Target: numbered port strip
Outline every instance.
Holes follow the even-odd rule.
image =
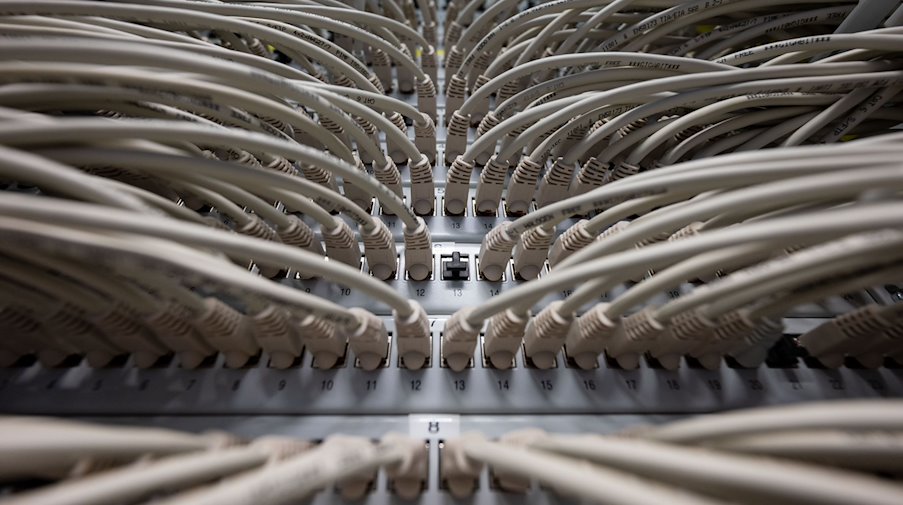
[[[437,318],[432,323],[432,354],[423,370],[405,369],[393,345],[382,366],[373,371],[362,370],[350,350],[331,370],[315,369],[311,355],[305,352],[295,366],[280,370],[271,368],[265,353],[244,369],[226,369],[222,355],[194,370],[180,368],[176,359],[153,368],[139,369],[127,361],[96,370],[81,362],[49,370],[34,362],[0,370],[0,412],[23,414],[240,414],[406,414],[410,413],[525,414],[687,413],[819,399],[894,396],[903,395],[903,370],[890,363],[873,371],[846,366],[835,369],[818,368],[813,361],[794,355],[792,346],[770,357],[767,364],[755,369],[738,368],[725,361],[717,370],[704,370],[685,358],[676,371],[661,369],[653,359],[643,359],[637,370],[622,370],[602,355],[596,369],[584,370],[574,367],[565,351],[558,353],[554,368],[541,370],[524,361],[522,352],[515,357],[515,368],[504,370],[493,368],[478,345],[473,361],[460,373],[444,366],[440,345],[445,320]],[[805,321],[797,320],[792,329]]]

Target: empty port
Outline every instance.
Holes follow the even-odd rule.
[[[456,251],[449,255],[440,255],[441,280],[454,281],[466,281],[470,279],[469,255],[463,255]]]

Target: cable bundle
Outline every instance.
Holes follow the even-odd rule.
[[[375,361],[384,359],[389,337],[382,323],[374,324],[372,316],[266,279],[284,277],[287,269],[300,278],[318,277],[357,289],[387,304],[399,320],[398,330],[412,359],[429,351],[424,309],[380,282],[403,271],[413,279],[429,278],[433,266],[430,233],[420,215],[433,213],[434,191],[431,162],[436,152],[435,50],[427,39],[434,28],[433,4],[421,4],[422,26],[408,2],[404,13],[396,2],[384,2],[384,11],[368,12],[337,5],[220,4],[182,1],[138,2],[4,2],[2,30],[7,37],[0,51],[0,172],[9,190],[2,193],[4,242],[2,246],[3,324],[2,362],[9,364],[24,354],[36,353],[45,365],[54,366],[71,353],[85,354],[92,366],[103,366],[118,355],[132,353],[138,366],[150,366],[165,354],[176,352],[183,366],[194,367],[219,350],[231,366],[239,367],[264,350],[274,366],[289,366],[305,345],[326,369],[342,355],[347,341],[361,355],[383,346]],[[381,217],[370,213],[375,203],[402,222],[403,253],[399,254],[391,231]],[[417,96],[418,108],[384,93],[394,87]],[[411,171],[404,189],[399,164]]]
[[[862,402],[810,404],[716,414],[628,432],[625,436],[561,435],[532,430],[511,433],[491,442],[475,432],[446,442],[442,456],[443,479],[451,492],[458,497],[469,496],[484,465],[490,466],[490,476],[504,491],[525,492],[534,480],[563,494],[597,503],[617,504],[644,503],[837,503],[898,503],[903,491],[898,483],[869,474],[900,474],[900,402]]]
[[[48,485],[13,493],[3,499],[3,503],[56,505],[141,503],[192,504],[280,504],[296,502],[329,487],[336,486],[344,499],[355,500],[365,496],[381,467],[388,474],[397,493],[406,500],[418,496],[425,482],[427,469],[427,447],[424,442],[389,432],[377,443],[364,438],[336,435],[316,444],[286,437],[263,437],[245,442],[225,433],[193,434],[161,429],[113,427],[35,418],[7,418],[0,421],[4,434],[1,443],[4,457],[0,457],[0,478],[6,483],[38,478],[49,481]]]
[[[633,368],[645,352],[672,369],[688,354],[710,368],[729,355],[744,366],[758,366],[782,332],[781,317],[793,307],[864,289],[899,276],[900,257],[894,251],[900,201],[899,136],[888,133],[900,122],[901,60],[900,7],[894,3],[687,2],[626,1],[588,2],[563,0],[518,11],[518,1],[501,1],[475,17],[480,2],[452,3],[446,32],[448,133],[445,155],[449,167],[444,196],[445,213],[463,214],[471,197],[476,214],[510,216],[484,237],[477,267],[484,278],[499,281],[511,260],[515,276],[532,281],[452,317],[446,337],[457,353],[471,353],[481,327],[488,321],[485,346],[493,363],[506,364],[523,344],[527,358],[541,368],[552,367],[561,348],[583,368],[595,368],[603,350],[622,367]],[[800,341],[829,367],[852,355],[872,367],[903,350],[897,337],[901,311],[897,306],[867,305],[844,321],[832,322],[830,344],[808,335]],[[692,281],[700,286],[671,303],[648,305],[656,296]],[[531,309],[550,293],[576,287],[575,293],[531,316]],[[643,281],[604,305],[588,306],[596,299],[636,281]],[[475,192],[470,192],[472,173],[482,164]]]

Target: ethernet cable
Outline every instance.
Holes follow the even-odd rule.
[[[546,131],[553,125],[559,124],[576,115],[594,110],[594,104],[617,102],[630,99],[634,90],[652,91],[673,89],[681,79],[699,80],[712,84],[740,79],[745,81],[753,77],[752,73],[771,72],[774,68],[737,71],[714,72],[665,78],[645,83],[640,83],[597,94],[569,105],[532,125],[496,154],[498,160],[511,159],[524,145],[528,138]],[[570,157],[587,145],[594,145],[602,137],[633,120],[643,117],[643,113],[666,110],[673,105],[678,105],[698,96],[702,99],[747,91],[766,91],[800,84],[798,78],[755,81],[723,86],[723,91],[716,87],[677,96],[652,105],[644,106],[622,115],[593,132],[592,139],[586,138],[568,153]],[[465,160],[493,145],[495,138],[509,131],[509,126],[516,121],[516,116],[506,120],[476,140],[464,155]],[[805,77],[804,82],[813,85],[838,86],[842,79],[867,80],[879,74],[862,73],[855,76],[833,77]],[[544,145],[553,145],[578,128],[591,126],[585,119],[575,119],[553,133]],[[540,163],[550,154],[547,149],[543,152],[534,151],[531,155],[532,162]],[[456,174],[454,179],[450,174],[447,186],[451,189],[453,184],[460,184],[469,173]],[[802,68],[796,69],[800,72],[810,73]],[[819,64],[819,71],[828,67]],[[572,159],[565,159],[565,163],[573,163]],[[607,109],[617,109],[610,104]]]
[[[80,478],[63,481],[28,492],[18,494],[5,500],[9,505],[89,505],[114,504],[147,498],[163,489],[173,491],[204,484],[219,478],[228,478],[233,475],[252,470],[267,463],[277,451],[267,445],[277,445],[275,441],[264,441],[241,447],[236,447],[172,456],[149,463],[129,465]],[[288,446],[289,442],[279,441]]]
[[[553,275],[543,277],[494,297],[479,307],[468,307],[455,313],[446,325],[443,347],[446,359],[451,364],[450,355],[468,356],[473,350],[477,334],[487,319],[510,308],[516,314],[524,314],[539,299],[549,292],[577,284],[583,280],[617,272],[623,276],[632,270],[654,268],[709,250],[730,245],[780,240],[802,243],[863,231],[899,227],[889,215],[882,215],[883,210],[890,210],[896,203],[860,205],[851,208],[834,209],[752,222],[739,226],[722,229],[672,242],[653,244],[641,249],[612,254],[602,259],[560,270]],[[560,313],[554,305],[545,310],[545,318],[558,318],[562,325],[572,321],[563,321],[568,316]]]
[[[751,455],[796,460],[818,464],[824,464],[868,472],[890,472],[895,473],[900,471],[901,452],[900,435],[896,432],[878,432],[866,434],[855,434],[833,429],[800,432],[772,433],[757,436],[737,437],[712,445],[716,449]]]
[[[115,191],[108,186],[94,184],[91,177],[65,165],[16,149],[0,146],[0,172],[5,176],[32,183],[65,194],[73,195],[83,199],[119,208],[135,210],[141,212],[149,212],[151,208],[133,195]]]
[[[391,439],[374,446],[368,439],[340,436],[332,436],[316,447],[301,454],[221,482],[205,489],[190,491],[159,500],[162,505],[198,505],[215,504],[222,505],[256,503],[261,505],[278,504],[301,499],[344,478],[351,477],[374,470],[379,467],[400,463],[422,448],[422,444],[415,441],[413,444]]]
[[[563,268],[616,251],[641,243],[660,232],[670,233],[690,223],[707,219],[740,207],[748,212],[765,211],[797,203],[809,195],[816,195],[820,199],[854,197],[864,190],[885,185],[892,187],[900,182],[896,168],[888,167],[862,170],[863,179],[853,182],[843,173],[822,174],[792,179],[796,183],[792,185],[782,181],[729,192],[688,203],[677,208],[666,207],[667,211],[660,212],[656,220],[650,215],[605,240],[583,249],[556,264],[556,268]],[[579,288],[565,303],[563,310],[574,311],[601,292],[609,283],[590,281]],[[660,284],[653,278],[647,288],[656,285],[661,288],[656,291],[663,291],[666,284]],[[616,314],[613,308],[607,315],[613,318]],[[801,194],[802,187],[806,187],[806,195]]]
[[[693,52],[694,56],[703,59],[710,60],[726,51],[774,31],[805,26],[822,25],[829,29],[835,25],[834,19],[839,24],[841,17],[847,14],[852,10],[852,6],[842,6],[828,7],[797,12],[767,14],[750,19],[743,19],[732,23],[719,26],[688,41],[673,51],[673,54],[685,54]],[[699,47],[709,44],[703,48]]]
[[[0,438],[0,473],[4,478],[19,477],[62,477],[83,458],[97,458],[122,461],[132,460],[146,454],[169,455],[205,450],[218,442],[216,437],[190,434],[161,429],[116,427],[100,427],[85,423],[65,422],[50,419],[6,417],[0,420],[0,424],[3,428]]]
[[[680,312],[691,310],[701,304],[706,304],[701,310],[701,315],[706,318],[715,318],[728,311],[756,300],[770,293],[790,291],[797,287],[816,282],[826,277],[898,260],[894,253],[900,240],[892,234],[877,234],[847,239],[800,251],[761,267],[761,271],[756,267],[735,272],[717,282],[710,283],[704,288],[668,303],[655,311],[656,320],[665,322]],[[865,254],[874,256],[859,257],[852,251],[861,251]]]
[[[35,59],[41,58],[56,59],[61,58],[61,53],[73,49],[74,44],[80,47],[78,58],[82,61],[89,61],[88,54],[92,58],[104,58],[104,63],[109,64],[113,61],[125,61],[123,53],[127,53],[128,64],[133,64],[141,58],[146,58],[150,64],[159,63],[162,58],[175,68],[196,71],[202,62],[195,58],[187,58],[185,54],[156,51],[151,52],[140,46],[119,47],[114,48],[89,42],[77,41],[63,47],[48,41],[46,47],[37,52],[44,54],[43,49],[50,51],[43,57],[34,52],[29,55]],[[277,76],[269,76],[264,80],[247,78],[242,67],[231,67],[225,62],[220,62],[215,65],[210,64],[202,66],[205,70],[209,70],[211,74],[248,83],[251,89],[264,94],[273,93],[306,103],[318,103],[323,107],[336,109],[325,102],[323,98],[299,86],[286,82],[279,84]],[[410,168],[415,174],[413,188],[416,199],[415,206],[422,212],[428,212],[432,207],[432,172],[428,161],[421,155]],[[417,150],[398,131],[399,142],[407,142],[412,156]],[[40,44],[33,42],[26,46],[28,51],[38,50]],[[356,123],[349,126],[367,137]],[[344,117],[344,113],[339,112],[334,118]],[[398,129],[393,125],[390,129]],[[397,215],[399,210],[393,210]],[[17,44],[11,41],[10,45]]]
[[[317,271],[322,277],[339,281],[353,288],[362,290],[374,298],[386,302],[403,317],[412,316],[412,301],[404,298],[392,288],[365,275],[358,270],[335,262],[324,261],[323,257],[301,250],[274,243],[227,233],[201,226],[153,216],[143,216],[139,219],[125,213],[110,214],[101,207],[80,205],[76,203],[44,197],[23,196],[10,194],[0,197],[0,205],[4,210],[4,215],[56,223],[67,222],[74,226],[91,226],[96,228],[143,234],[217,249],[232,254],[247,255],[260,261],[280,265],[289,265],[305,271]]]
[[[645,430],[641,438],[664,443],[702,445],[723,443],[735,438],[773,433],[807,430],[833,429],[861,433],[872,431],[896,432],[902,429],[900,422],[903,417],[903,406],[897,401],[883,399],[879,400],[857,400],[810,402],[801,404],[768,407],[743,411],[722,413],[715,416],[703,416],[675,422]]]
[[[180,6],[187,10],[231,16],[240,16],[247,15],[279,19],[277,20],[327,29],[335,33],[350,36],[384,52],[401,67],[413,74],[417,85],[417,91],[420,109],[431,116],[435,116],[435,92],[432,81],[417,64],[413,62],[410,56],[391,43],[367,31],[352,25],[323,16],[281,9],[280,10],[251,6],[163,0],[147,0],[142,3],[158,6]],[[124,3],[116,7],[125,7]],[[51,2],[50,5],[57,6]]]
[[[867,49],[875,51],[890,52],[900,51],[903,40],[899,35],[876,33],[862,32],[857,34],[834,34],[785,40],[780,42],[750,48],[718,58],[717,62],[735,66],[763,60],[791,52],[803,51],[808,52],[831,50],[858,49]]]
[[[447,441],[443,454],[443,471],[453,495],[462,498],[469,494],[466,481],[473,480],[483,464],[489,464],[495,472],[517,475],[536,480],[565,494],[595,503],[618,504],[652,503],[703,504],[721,503],[693,493],[689,493],[674,486],[663,485],[610,468],[584,464],[580,461],[505,443],[487,441],[481,434],[470,433]]]
[[[782,501],[798,503],[860,503],[889,504],[897,502],[903,488],[878,478],[841,470],[794,462],[718,452],[711,450],[675,446],[649,441],[611,437],[573,436],[554,436],[537,439],[530,447],[587,460],[722,499],[734,499],[739,493],[747,500]]]
[[[197,279],[212,285],[233,287],[241,290],[241,296],[246,299],[251,307],[266,306],[259,297],[265,296],[291,307],[300,314],[312,313],[339,324],[355,325],[358,319],[346,309],[318,297],[259,278],[236,266],[208,254],[202,254],[192,249],[165,242],[135,236],[115,237],[88,232],[71,230],[32,221],[4,218],[0,222],[0,233],[12,240],[28,241],[38,250],[46,254],[64,254],[82,259],[101,258],[110,266],[126,273],[136,265],[129,258],[147,258],[160,268],[164,266],[185,272]],[[156,271],[140,273],[153,277]],[[116,257],[109,255],[114,250]]]
[[[227,130],[201,128],[191,125],[168,122],[131,122],[123,120],[113,123],[91,119],[59,119],[52,124],[21,124],[13,131],[0,131],[0,143],[7,145],[14,144],[51,144],[63,139],[67,141],[95,139],[108,141],[113,138],[141,138],[160,141],[183,141],[187,138],[205,144],[217,144],[230,148],[240,147],[251,152],[261,151],[308,163],[315,163],[353,181],[357,185],[375,194],[384,206],[400,217],[405,227],[405,250],[406,266],[410,276],[416,279],[426,278],[432,270],[432,254],[428,231],[423,220],[418,216],[390,189],[380,184],[369,176],[343,164],[339,160],[302,145],[285,143],[272,138],[247,132],[240,134]],[[294,184],[294,178],[277,173],[260,171],[257,177],[267,177],[276,184]],[[39,137],[32,134],[39,131]]]

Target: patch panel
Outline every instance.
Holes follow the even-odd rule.
[[[5,17],[33,16],[0,26],[3,35],[42,34],[33,47],[10,40],[36,70],[1,48],[0,85],[0,205],[11,213],[1,217],[0,276],[0,330],[52,326],[39,317],[15,321],[17,301],[58,295],[70,305],[52,305],[55,328],[76,329],[44,337],[62,341],[93,322],[85,308],[100,293],[121,295],[124,302],[166,299],[197,316],[205,298],[221,299],[233,312],[214,320],[177,319],[202,343],[203,353],[158,348],[153,365],[129,347],[98,365],[72,343],[52,367],[30,348],[0,371],[0,412],[9,416],[51,416],[119,427],[154,426],[211,444],[187,455],[276,444],[266,466],[205,481],[208,503],[276,502],[277,478],[250,500],[213,495],[230,484],[323,452],[310,474],[330,477],[307,493],[309,503],[543,505],[593,502],[638,503],[774,502],[899,503],[903,492],[883,478],[869,483],[822,476],[825,492],[796,467],[769,476],[802,476],[789,500],[780,484],[743,487],[742,477],[770,464],[812,464],[807,470],[884,476],[903,472],[883,448],[898,448],[903,377],[897,319],[900,312],[900,175],[879,172],[897,166],[902,76],[896,50],[903,13],[872,1],[822,6],[728,2],[492,2],[452,0],[438,10],[431,0],[382,1],[359,11],[332,3],[262,5],[155,0],[102,2],[10,1]],[[288,248],[255,240],[167,235],[162,223],[140,232],[104,221],[68,222],[66,212],[23,211],[14,196],[56,194],[110,211],[154,223],[159,214],[229,232],[262,225],[254,236],[299,247],[307,255],[288,266]],[[706,457],[750,458],[743,472],[702,482],[644,473],[669,458],[652,457],[638,465],[549,449],[572,435],[679,451],[686,471],[701,468]],[[125,151],[218,163],[224,175],[174,173],[126,156],[128,169],[95,166],[90,149],[114,146]],[[98,115],[142,133],[98,139],[75,128],[47,140],[17,138],[15,129]],[[723,332],[746,343],[768,325],[767,311],[782,328],[757,367],[728,352],[696,353]],[[31,180],[1,163],[16,150],[90,173],[96,192],[79,178]],[[517,260],[531,231],[555,240],[583,219],[595,223],[568,263],[542,243],[536,261]],[[273,343],[264,323],[244,334],[229,324],[276,308],[289,311],[288,324],[311,329],[293,336],[289,352]],[[58,56],[57,36],[99,37],[121,31],[157,45],[85,43],[85,55]],[[825,418],[852,441],[817,443],[833,457],[806,461],[807,442],[793,435],[819,436]],[[595,321],[606,342],[594,359],[567,349],[586,321]],[[81,459],[62,484],[90,482],[108,462],[95,455]],[[717,431],[738,421],[721,412],[777,418],[721,440]],[[516,341],[491,355],[488,350],[507,323],[494,303],[514,294],[507,306]],[[348,224],[348,250],[323,249],[323,231]],[[651,285],[642,302],[614,310],[610,329],[592,317]],[[375,288],[364,236],[383,231]],[[713,418],[701,441],[659,435]],[[0,502],[31,490],[2,483],[12,467],[0,456]],[[84,111],[48,92],[31,97],[29,85],[87,97]],[[185,138],[171,138],[140,123],[162,119],[185,128]],[[408,367],[399,348],[414,332],[425,351]],[[534,286],[574,271],[588,272],[562,287],[533,294]],[[266,175],[245,176],[265,166],[305,180],[309,190]],[[829,416],[792,411],[796,405],[842,402]],[[550,356],[530,355],[527,336],[554,341]],[[311,242],[280,236],[294,220],[308,226]],[[395,479],[425,453],[424,473],[406,484]],[[52,271],[27,284],[13,263]],[[761,427],[767,436],[790,437],[787,452],[755,437]],[[526,470],[502,455],[548,458]],[[152,499],[182,505],[200,497],[162,493]],[[486,250],[489,233],[511,231],[498,250]],[[632,482],[653,494],[619,495],[619,484]],[[339,329],[319,361],[310,347]],[[171,91],[129,57],[173,80]],[[119,78],[93,67],[125,63]],[[38,173],[49,168],[30,158],[14,159]],[[342,472],[364,456],[372,457],[362,472]],[[640,341],[637,365],[620,358]],[[488,306],[496,312],[469,319],[461,314]],[[466,337],[464,360],[449,334]],[[423,155],[431,159],[432,180],[423,180]],[[75,294],[52,292],[63,277]],[[389,433],[404,433],[405,444],[384,442]],[[360,450],[341,453],[336,435]],[[499,280],[486,279],[486,263],[501,272]],[[412,240],[412,223],[425,225],[427,232]],[[151,467],[169,457],[140,455]],[[744,443],[767,448],[759,460]],[[241,132],[225,142],[212,132]],[[616,268],[584,270],[611,260]],[[866,341],[878,351],[855,354]],[[550,479],[564,459],[564,478]],[[189,61],[170,53],[191,49]],[[751,320],[749,331],[729,334]],[[235,345],[248,359],[234,360]],[[120,242],[99,251],[111,236]],[[508,200],[526,210],[511,213]]]

